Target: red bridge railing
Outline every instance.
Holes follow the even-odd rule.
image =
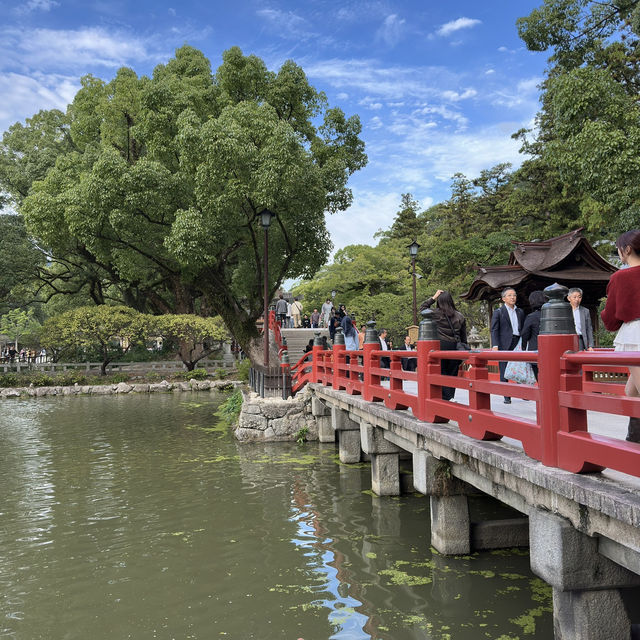
[[[627,366],[640,366],[640,352],[579,352],[577,335],[539,335],[538,352],[491,351],[440,351],[438,340],[419,340],[415,351],[381,351],[376,343],[365,343],[362,351],[346,351],[344,345],[336,345],[329,351],[317,345],[292,368],[294,392],[310,381],[360,396],[368,401],[384,403],[389,409],[410,409],[416,418],[429,422],[456,421],[462,434],[481,440],[495,440],[506,436],[520,441],[527,455],[547,465],[578,473],[613,469],[640,478],[640,445],[617,438],[588,433],[587,411],[640,418],[640,398],[624,397],[624,385],[597,381],[597,373],[608,370],[623,376]],[[500,382],[489,378],[488,365],[497,361],[522,361],[539,364],[538,386]],[[507,396],[536,402],[536,420],[508,415],[491,410],[491,395]],[[440,372],[441,359],[467,360],[469,368],[461,377],[443,376]],[[468,390],[468,404],[442,400],[442,386]],[[416,372],[402,370],[401,362],[404,358],[417,358]],[[379,363],[382,356],[390,360],[390,368],[382,368]],[[416,384],[404,385],[405,380]]]

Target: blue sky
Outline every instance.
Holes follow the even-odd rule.
[[[42,109],[65,108],[79,87],[79,78],[88,72],[109,81],[120,66],[130,66],[139,74],[149,74],[155,65],[171,57],[176,48],[186,43],[202,50],[217,69],[224,50],[237,44],[245,54],[258,54],[273,71],[289,58],[301,65],[314,86],[327,94],[330,104],[361,118],[369,165],[350,179],[355,201],[349,211],[328,217],[328,225],[336,249],[352,243],[374,244],[373,235],[378,229],[390,227],[403,193],[410,192],[424,207],[447,198],[452,175],[459,171],[473,178],[483,169],[504,161],[518,165],[522,160],[511,134],[522,127],[530,127],[538,107],[539,84],[543,78],[547,54],[528,52],[518,37],[514,21],[541,4],[541,0],[494,0],[482,3],[468,1],[344,0],[199,2],[92,0],[32,0],[0,2],[0,131]]]

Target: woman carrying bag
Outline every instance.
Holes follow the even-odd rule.
[[[468,348],[467,344],[466,321],[463,315],[457,311],[451,294],[447,291],[437,290],[435,294],[429,298],[421,305],[421,309],[429,308],[436,302],[436,307],[433,311],[437,327],[441,350],[454,351],[459,350],[459,346],[463,348]],[[463,360],[456,360],[442,359],[441,364],[441,375],[457,376],[459,367]],[[442,399],[449,401],[455,397],[455,387],[442,387]]]

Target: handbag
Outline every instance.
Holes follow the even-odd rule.
[[[505,379],[513,381],[520,384],[534,385],[536,381],[534,373],[531,364],[527,362],[521,362],[511,361],[507,363],[504,375]],[[519,340],[513,351],[521,351],[521,340]]]
[[[465,351],[470,351],[470,346],[466,343],[461,341],[459,335],[455,330],[448,315],[444,314],[451,329],[453,334],[456,341],[456,350]]]

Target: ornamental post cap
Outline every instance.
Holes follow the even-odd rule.
[[[576,332],[572,309],[570,304],[566,299],[568,292],[568,287],[555,283],[543,289],[544,294],[549,300],[541,307],[540,329],[539,333],[547,335],[552,334],[575,334]]]
[[[418,341],[439,340],[438,336],[437,325],[435,320],[434,313],[431,309],[425,307],[421,312],[423,319],[419,324]]]
[[[371,320],[366,323],[367,327],[365,334],[365,338],[364,342],[368,344],[379,344],[378,333],[376,329],[376,321]]]

